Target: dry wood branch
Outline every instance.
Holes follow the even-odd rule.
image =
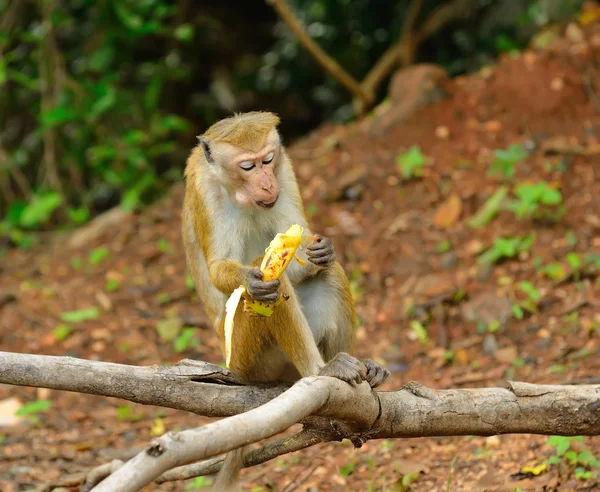
[[[51,388],[123,398],[135,402],[177,408],[209,416],[224,416],[250,411],[200,428],[163,436],[155,440],[142,452],[97,486],[94,490],[129,491],[137,490],[169,469],[206,458],[271,436],[302,420],[309,421],[311,428],[331,439],[350,438],[357,447],[369,439],[431,436],[488,435],[515,433],[558,435],[600,435],[600,385],[541,385],[513,382],[506,388],[432,390],[414,382],[394,391],[372,392],[366,383],[353,387],[336,379],[324,377],[305,378],[286,391],[286,386],[260,387],[238,385],[230,372],[211,364],[186,360],[172,367],[153,366],[139,367],[69,358],[0,352],[0,383]]]
[[[298,40],[317,62],[332,76],[350,91],[354,95],[367,103],[373,102],[373,97],[362,89],[360,83],[353,77],[335,60],[326,53],[308,34],[304,28],[297,19],[292,11],[284,0],[267,0],[267,3],[271,4],[283,20],[295,34]]]
[[[353,422],[357,428],[369,429],[373,425],[379,414],[379,403],[366,382],[354,387],[339,380],[325,377],[309,377],[299,381],[286,392],[260,407],[238,415],[198,428],[175,433],[168,433],[153,441],[140,453],[93,489],[96,492],[135,492],[171,468],[216,455],[272,436],[283,431],[296,423],[326,407],[325,414],[336,408],[335,413],[343,414],[342,419]]]
[[[412,63],[416,46],[413,40],[413,34],[418,17],[422,9],[423,4],[423,0],[413,0],[408,8],[399,40],[386,50],[362,81],[361,86],[365,92],[375,97],[376,90],[391,71],[398,65],[406,65]],[[357,114],[362,114],[367,107],[364,101],[355,100],[353,104]]]
[[[415,54],[420,44],[451,22],[459,18],[469,16],[476,4],[476,0],[456,0],[440,6],[433,10],[425,19],[420,27],[416,27],[419,14],[422,8],[422,0],[413,0],[408,10],[399,40],[388,48],[363,79],[361,86],[366,93],[374,97],[377,89],[395,68],[408,66],[414,62]],[[368,105],[355,99],[354,106],[358,113],[362,114],[368,107]]]
[[[287,454],[331,440],[331,436],[323,433],[304,430],[295,434],[276,441],[271,442],[261,447],[246,454],[244,461],[244,467],[250,467],[258,465],[282,455]],[[224,459],[223,457],[216,458],[171,469],[158,478],[156,482],[160,484],[169,481],[185,480],[199,476],[215,474],[221,469]]]

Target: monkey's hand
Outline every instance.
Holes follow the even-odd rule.
[[[334,247],[330,239],[316,234],[313,242],[307,248],[307,258],[315,265],[325,268],[329,267],[334,264],[336,256]]]
[[[257,267],[247,268],[245,275],[244,287],[252,299],[270,304],[277,302],[281,296],[277,291],[280,285],[280,280],[267,281],[263,281],[263,272]]]
[[[319,373],[319,376],[328,376],[340,379],[354,386],[361,383],[367,379],[367,368],[362,362],[346,353],[340,352],[323,367]]]
[[[370,383],[371,388],[375,388],[382,384],[390,375],[390,372],[384,367],[371,360],[363,360],[362,363],[366,366],[367,370],[366,380]]]

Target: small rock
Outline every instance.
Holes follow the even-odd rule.
[[[448,127],[444,126],[438,126],[435,131],[435,133],[436,137],[442,140],[446,140],[448,139],[450,135],[450,131]]]
[[[551,89],[556,92],[557,92],[561,91],[564,87],[565,84],[563,79],[559,77],[555,77],[551,82]]]
[[[574,43],[579,43],[584,41],[584,34],[582,29],[575,23],[571,21],[566,28],[565,33],[568,40]]]
[[[498,321],[501,325],[507,322],[512,317],[512,307],[510,301],[505,297],[501,297],[493,293],[483,293],[463,305],[461,311],[461,315],[465,321],[478,323],[481,322],[487,326]]]
[[[496,350],[495,355],[496,360],[504,363],[511,364],[518,356],[518,352],[516,346],[511,346]]]
[[[455,268],[457,264],[457,257],[455,253],[451,251],[446,253],[441,256],[440,261],[440,267],[443,269],[447,270]]]
[[[482,350],[484,354],[488,355],[493,357],[497,350],[497,343],[495,335],[491,333],[487,333],[484,338]]]
[[[478,267],[476,272],[475,277],[478,281],[483,282],[487,281],[490,277],[494,269],[493,265],[491,264],[485,264]]]

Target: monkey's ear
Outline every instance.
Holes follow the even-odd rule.
[[[202,135],[201,135],[197,137],[201,146],[202,146],[204,153],[206,159],[209,164],[213,164],[214,160],[212,156],[210,147],[207,139]]]

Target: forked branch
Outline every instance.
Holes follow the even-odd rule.
[[[600,385],[541,385],[513,382],[502,388],[432,390],[414,382],[394,391],[371,391],[366,382],[354,387],[339,380],[326,377],[305,378],[293,386],[261,387],[241,385],[230,372],[212,364],[184,361],[172,367],[139,367],[69,358],[0,352],[0,383],[50,388],[123,398],[134,402],[177,408],[209,416],[236,415],[200,428],[167,434],[151,442],[141,453],[119,468],[92,490],[118,492],[138,490],[168,470],[210,457],[272,436],[299,422],[307,422],[318,435],[314,440],[301,437],[295,445],[287,445],[291,451],[329,440],[348,438],[357,446],[371,439],[411,437],[474,435],[483,436],[512,433],[559,435],[600,435]],[[278,455],[289,450],[273,442],[270,452],[266,447],[247,457],[247,466]],[[217,459],[201,465],[200,471],[212,472],[220,466]]]

